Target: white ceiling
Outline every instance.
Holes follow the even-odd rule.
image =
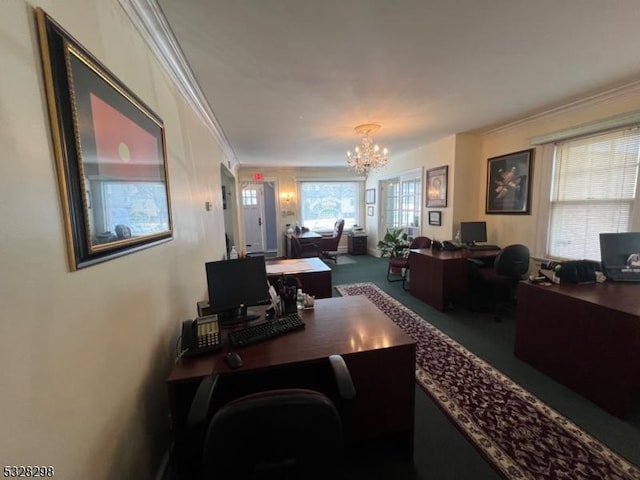
[[[486,130],[640,78],[640,0],[195,0],[157,0],[238,162],[243,166],[345,166],[345,152],[360,140],[352,128],[361,123],[380,123],[382,127],[373,138],[397,154],[455,133]]]

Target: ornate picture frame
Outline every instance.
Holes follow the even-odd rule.
[[[534,152],[534,148],[494,157],[488,159],[487,172],[486,214],[530,214],[531,177]]]
[[[447,207],[447,201],[448,171],[448,166],[443,166],[435,168],[426,171],[426,179],[425,183],[426,193],[426,207],[430,208],[437,207]]]
[[[162,120],[101,63],[40,8],[35,8],[44,77],[63,214],[69,264],[72,271],[172,240],[172,224],[164,128]]]

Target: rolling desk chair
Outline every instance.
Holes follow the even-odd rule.
[[[187,422],[187,450],[196,456],[186,460],[198,470],[190,478],[219,480],[230,479],[316,479],[335,478],[340,467],[342,450],[344,445],[343,419],[344,403],[355,397],[355,390],[348,370],[341,356],[332,354],[323,364],[324,371],[332,380],[328,389],[321,378],[317,390],[308,388],[277,388],[258,391],[240,396],[224,404],[218,409],[213,408],[220,378],[216,375],[205,377],[199,386],[193,401]],[[316,383],[316,376],[310,375],[312,381]]]
[[[344,219],[340,219],[334,223],[334,231],[329,237],[329,235],[321,237],[321,244],[322,256],[323,258],[332,260],[337,263],[337,260],[339,244],[343,231],[344,227]]]
[[[296,236],[292,235],[291,238],[291,250],[292,258],[299,258],[322,257],[323,253],[321,249],[319,244],[315,243],[301,243],[300,241]]]
[[[503,308],[514,303],[517,284],[529,268],[530,254],[527,246],[519,244],[515,244],[503,248],[497,255],[492,263],[487,264],[478,259],[470,258],[468,259],[471,264],[471,308],[475,309],[480,306],[476,300],[478,296],[488,297],[489,302],[484,302],[484,306],[490,306],[494,311],[494,320],[501,322],[501,312]]]

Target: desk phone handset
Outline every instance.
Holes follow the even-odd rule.
[[[181,349],[184,356],[192,356],[204,354],[220,349],[222,345],[217,315],[209,315],[211,316],[200,317],[195,320],[187,320],[183,322],[182,327]]]
[[[462,248],[458,245],[457,245],[450,241],[443,241],[442,244],[442,248],[443,250],[452,251],[459,250]]]

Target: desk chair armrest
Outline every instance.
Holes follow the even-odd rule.
[[[199,425],[208,420],[209,409],[211,405],[211,401],[217,385],[219,377],[217,374],[212,374],[202,379],[198,387],[189,410],[187,420],[187,426],[191,427]]]
[[[480,259],[474,258],[467,258],[468,261],[475,266],[482,268],[483,267],[490,266],[486,262]],[[493,257],[491,257],[491,260],[493,260]]]
[[[350,373],[342,356],[338,355],[331,355],[329,358],[330,363],[334,373],[339,394],[343,400],[350,400],[356,397],[356,392]]]

